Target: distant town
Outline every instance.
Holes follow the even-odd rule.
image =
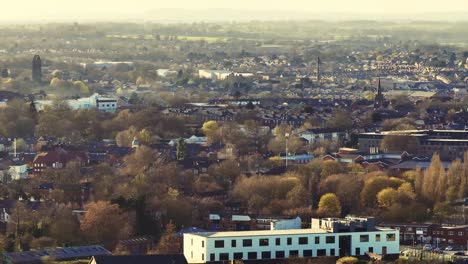
[[[468,23],[355,21],[328,22],[308,21],[162,24],[98,23],[94,24],[66,23],[0,26],[0,245],[3,263],[162,263],[166,264],[233,263],[467,263],[468,241],[468,125]]]

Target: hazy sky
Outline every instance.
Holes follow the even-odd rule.
[[[258,10],[270,9],[291,11],[329,13],[343,12],[350,13],[370,13],[393,14],[463,12],[468,12],[468,0],[163,0],[47,0],[3,0],[1,5],[3,10],[1,20],[28,20],[75,19],[95,17],[101,19],[112,16],[141,14],[159,8],[182,8],[195,10],[200,9],[223,8]]]

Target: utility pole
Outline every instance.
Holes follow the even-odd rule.
[[[285,164],[286,166],[286,170],[288,167],[288,143],[290,134],[289,133],[285,133],[286,143],[286,150],[285,148],[286,154],[286,160]]]

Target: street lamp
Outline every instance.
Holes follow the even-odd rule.
[[[285,161],[286,168],[287,170],[288,164],[288,143],[290,134],[289,133],[285,133],[286,143],[286,150],[285,148],[286,154],[286,163]]]

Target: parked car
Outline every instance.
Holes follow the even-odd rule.
[[[428,244],[426,244],[423,246],[423,250],[429,251],[432,250],[432,245]]]
[[[461,251],[457,251],[459,252],[455,252],[454,255],[459,256],[465,256],[465,253]]]
[[[447,251],[452,251],[453,249],[453,247],[452,246],[448,246],[444,249]]]

